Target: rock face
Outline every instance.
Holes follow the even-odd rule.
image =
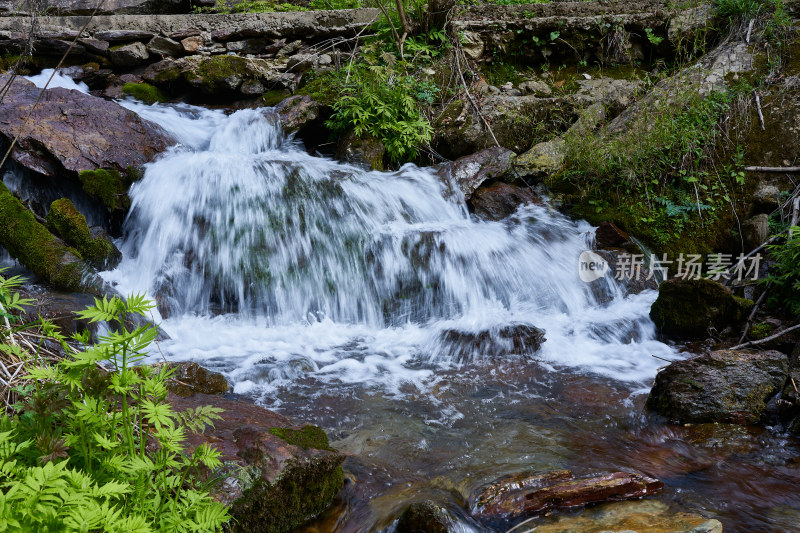
[[[287,533],[318,515],[329,505],[344,483],[341,465],[345,457],[332,449],[324,432],[316,426],[296,426],[287,418],[247,402],[199,394],[187,398],[171,394],[167,397],[175,409],[180,411],[202,405],[211,405],[224,409],[223,420],[217,422],[214,429],[189,436],[187,443],[190,449],[204,443],[214,446],[222,453],[226,479],[214,488],[215,495],[221,502],[231,505],[231,531],[246,533]]]
[[[75,172],[91,169],[108,168],[124,171],[130,166],[137,167],[149,161],[175,141],[159,127],[142,119],[137,115],[113,102],[63,88],[47,89],[40,102],[27,123],[12,154],[12,158],[26,168],[48,176],[55,176],[64,170]],[[41,90],[24,79],[16,78],[0,109],[0,135],[9,142],[16,136],[23,121]],[[5,83],[7,76],[0,76],[0,83]]]
[[[498,179],[506,174],[511,168],[515,154],[510,150],[498,147],[493,147],[458,159],[442,166],[438,173],[443,179],[450,175],[459,186],[465,198],[469,199],[474,191],[485,181],[491,179]]]
[[[708,520],[698,515],[684,512],[677,513],[671,512],[668,505],[655,500],[645,500],[641,501],[617,502],[601,505],[583,512],[578,516],[559,517],[553,522],[536,526],[536,533],[591,533],[612,532],[639,533],[723,533],[722,524],[717,520]]]
[[[625,472],[617,472],[591,478],[575,480],[571,472],[563,470],[538,474],[517,474],[505,477],[486,487],[475,500],[475,515],[481,518],[512,518],[525,515],[541,514],[551,510],[578,507],[594,503],[638,498],[655,493],[663,487],[663,483],[653,478]]]
[[[788,374],[788,359],[785,354],[775,351],[752,353],[744,351],[721,350],[686,360],[673,362],[658,374],[646,404],[647,408],[664,416],[670,420],[682,423],[727,422],[752,424],[757,422],[769,399],[784,387]]]
[[[476,216],[488,220],[501,220],[515,212],[519,206],[526,204],[533,204],[542,205],[542,200],[528,187],[522,187],[502,182],[496,182],[491,185],[477,189],[469,200]]]
[[[748,309],[752,306],[752,302],[734,296],[728,288],[716,282],[706,279],[690,279],[672,278],[659,285],[659,296],[651,308],[650,317],[662,333],[670,337],[686,339],[697,339],[706,337],[710,328],[721,331],[726,327],[734,324],[741,320]]]

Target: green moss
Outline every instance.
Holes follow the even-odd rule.
[[[20,54],[3,54],[0,58],[0,70],[5,72],[14,65],[20,58]]]
[[[748,336],[749,338],[755,340],[762,339],[768,336],[774,332],[775,326],[763,322],[754,325],[749,329]]]
[[[85,192],[98,199],[110,210],[120,209],[125,210],[130,206],[130,200],[126,194],[131,184],[139,179],[137,172],[130,166],[125,174],[113,169],[84,170],[79,173],[79,179]]]
[[[297,90],[294,94],[304,95],[308,95],[314,100],[323,105],[332,106],[338,99],[341,95],[341,90],[343,82],[343,77],[340,71],[331,71],[319,75],[311,74],[307,77],[305,85]]]
[[[197,69],[197,76],[200,80],[200,86],[208,92],[214,92],[218,90],[226,88],[228,85],[225,80],[236,77],[243,79],[247,78],[248,72],[247,63],[246,59],[238,56],[228,55],[220,55],[201,60]],[[189,82],[190,80],[186,73],[184,76]]]
[[[171,66],[157,73],[153,78],[155,82],[160,84],[164,84],[178,80],[181,76],[181,70],[176,66]]]
[[[270,107],[274,106],[292,94],[286,90],[272,90],[264,93],[261,98],[262,102],[264,106]]]
[[[304,449],[313,448],[323,450],[332,450],[329,444],[328,438],[326,434],[321,428],[311,425],[307,425],[298,430],[290,428],[281,428],[277,427],[269,429],[270,433],[293,445],[299,446]]]
[[[160,92],[158,88],[146,83],[127,83],[123,85],[122,90],[123,94],[131,96],[147,104],[162,103],[167,101],[166,97]]]
[[[47,216],[47,221],[51,229],[65,241],[76,248],[85,259],[98,266],[106,265],[108,261],[119,257],[119,252],[112,243],[100,237],[92,237],[91,232],[85,218],[75,207],[69,199],[62,198],[53,202]]]
[[[0,218],[3,222],[0,226],[0,245],[29,269],[58,288],[65,290],[76,291],[80,289],[83,272],[83,265],[80,252],[68,246],[49,232],[46,227],[39,223],[31,212],[0,182]]]

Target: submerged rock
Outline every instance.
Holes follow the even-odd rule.
[[[445,509],[438,505],[430,501],[424,501],[411,504],[404,509],[398,521],[395,532],[398,533],[449,533],[451,529],[452,520],[448,515]]]
[[[671,512],[669,506],[662,502],[651,500],[644,500],[636,502],[619,502],[609,503],[584,511],[580,515],[559,517],[555,521],[539,525],[535,528],[536,533],[601,533],[615,532],[636,533],[723,533],[722,524],[717,520],[704,518],[696,514],[681,512]]]
[[[47,89],[26,125],[12,154],[12,158],[26,168],[48,176],[57,176],[65,170],[77,173],[89,169],[108,168],[124,170],[130,166],[137,167],[149,161],[175,141],[158,126],[142,119],[134,113],[111,101],[63,88]],[[0,135],[9,142],[19,133],[20,126],[41,91],[27,80],[16,77],[0,108]],[[7,76],[0,76],[0,83],[7,82]]]
[[[476,516],[487,519],[496,518],[512,518],[525,515],[541,514],[554,509],[564,509],[583,506],[594,503],[640,498],[655,493],[663,487],[663,483],[655,479],[632,473],[618,472],[590,478],[576,480],[571,472],[566,470],[559,470],[540,474],[521,473],[504,477],[485,488],[478,496],[475,501]]]
[[[498,147],[486,149],[445,164],[438,170],[438,175],[445,179],[450,174],[458,185],[466,199],[470,198],[475,190],[486,180],[502,178],[511,169],[515,154],[510,150]]]
[[[789,371],[787,355],[777,351],[752,352],[728,350],[719,350],[690,359],[674,362],[658,373],[646,404],[647,408],[664,416],[670,420],[682,423],[725,422],[752,424],[758,422],[770,398],[783,388]]]
[[[226,476],[224,481],[212,489],[214,496],[223,503],[229,505],[233,519],[230,524],[231,531],[245,533],[287,533],[315,517],[326,509],[343,485],[342,463],[345,457],[330,447],[325,432],[316,426],[297,426],[287,418],[248,402],[200,394],[185,398],[170,393],[168,399],[177,412],[203,405],[211,405],[225,410],[213,428],[202,434],[191,434],[187,440],[190,450],[204,443],[214,446],[222,453],[223,471],[214,474]]]
[[[651,307],[650,316],[662,333],[670,337],[689,339],[705,338],[711,328],[720,331],[741,321],[753,302],[736,297],[730,290],[719,283],[704,278],[692,279],[672,278],[660,284],[658,298]]]
[[[512,354],[521,354],[526,355],[536,352],[545,340],[545,331],[529,324],[511,324],[495,329],[487,329],[479,331],[464,331],[453,329],[445,329],[441,334],[440,338],[450,352],[460,359],[468,359],[477,354],[496,356]]]
[[[481,218],[489,220],[501,220],[514,213],[523,204],[535,204],[539,205],[543,203],[540,197],[529,187],[522,187],[502,182],[497,182],[485,187],[480,187],[472,195],[470,202],[476,215]]]
[[[356,136],[354,132],[350,131],[341,139],[338,146],[336,155],[339,160],[357,166],[366,170],[384,170],[385,147],[380,140],[370,135],[360,136]]]
[[[296,95],[285,99],[280,102],[274,107],[274,111],[278,114],[284,132],[288,133],[292,133],[301,129],[311,122],[318,118],[320,106],[319,103],[313,100],[307,95]]]
[[[626,250],[632,253],[641,253],[640,249],[632,240],[628,234],[611,222],[607,221],[602,221],[595,232],[595,243],[597,248],[602,250],[613,249],[621,249]]]
[[[46,218],[51,229],[69,244],[74,247],[81,253],[82,257],[98,268],[113,269],[118,265],[122,257],[120,252],[101,228],[96,228],[94,232],[89,228],[85,218],[77,209],[69,199],[63,198],[52,202]]]

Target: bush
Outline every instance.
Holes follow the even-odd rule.
[[[201,431],[219,417],[219,409],[205,406],[177,414],[166,400],[168,371],[134,366],[142,361],[151,342],[156,338],[157,329],[149,323],[130,329],[132,315],[144,315],[153,305],[139,296],[98,300],[78,316],[86,320],[108,323],[108,332],[91,344],[88,332],[68,340],[50,323],[40,320],[41,343],[31,354],[15,341],[14,332],[23,327],[11,312],[21,308],[21,300],[11,290],[20,280],[0,278],[0,312],[5,326],[0,333],[0,355],[21,361],[29,369],[24,382],[14,387],[19,400],[10,412],[0,416],[0,528],[19,531],[150,532],[218,531],[228,519],[227,509],[209,495],[206,475],[221,465],[219,452],[204,444],[187,454],[183,444],[187,431]],[[57,342],[68,356],[54,363],[40,356],[39,349],[45,340]]]
[[[774,287],[770,299],[770,304],[782,306],[789,314],[800,317],[800,227],[795,226],[792,230],[792,236],[779,243],[768,246],[769,253],[776,262],[765,282]]]
[[[411,76],[399,75],[390,76],[380,67],[353,69],[349,83],[342,88],[341,95],[333,105],[335,112],[327,124],[333,131],[342,132],[352,129],[356,136],[372,135],[383,143],[390,158],[397,163],[416,158],[419,146],[428,142],[432,134],[432,127],[420,110],[417,97],[429,90],[428,86],[420,87],[418,82]]]

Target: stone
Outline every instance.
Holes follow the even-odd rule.
[[[663,487],[663,483],[647,476],[624,472],[617,472],[584,479],[575,479],[572,473],[566,469],[539,474],[521,473],[504,477],[487,486],[475,499],[476,516],[483,519],[514,518],[522,516],[543,514],[552,510],[572,508],[602,502],[632,499],[654,494]]]
[[[185,38],[180,41],[183,48],[186,53],[196,53],[204,44],[204,39],[198,35],[194,35]]]
[[[495,147],[482,150],[474,154],[457,159],[442,166],[436,173],[444,180],[453,179],[463,194],[465,199],[469,199],[473,193],[484,181],[503,177],[511,170],[515,155],[511,150],[499,147]]]
[[[256,80],[245,80],[239,88],[239,92],[245,96],[259,96],[263,94],[266,89],[260,81]]]
[[[113,47],[109,49],[109,57],[114,66],[127,68],[134,67],[146,63],[149,57],[149,54],[145,45],[140,42],[133,43],[117,47]]]
[[[177,57],[180,57],[184,52],[184,48],[182,44],[169,38],[159,36],[155,36],[148,42],[147,47],[148,52],[154,55]]]
[[[287,63],[287,72],[304,72],[312,68],[314,61],[314,54],[296,54],[288,58]]]
[[[333,60],[330,54],[323,54],[318,57],[317,62],[318,66],[326,66],[331,65]]]
[[[431,501],[424,501],[411,504],[405,508],[401,514],[394,533],[450,533],[453,522],[445,509]]]
[[[725,422],[751,424],[758,422],[770,398],[784,387],[789,369],[787,355],[777,351],[754,352],[729,350],[719,350],[689,359],[674,362],[659,372],[646,403],[646,407],[671,421],[682,423]]]
[[[63,198],[53,202],[47,215],[46,220],[52,232],[62,238],[65,242],[79,251],[82,257],[98,269],[111,270],[117,266],[121,260],[122,255],[105,232],[100,227],[93,232],[89,227],[84,216],[80,213],[69,199]]]
[[[94,38],[96,39],[114,42],[141,41],[148,41],[154,36],[153,32],[136,30],[111,30],[107,31],[94,32]]]
[[[290,419],[245,401],[201,394],[185,397],[170,393],[167,399],[178,412],[208,404],[223,409],[222,420],[216,421],[215,426],[201,434],[189,434],[187,440],[189,453],[200,444],[210,444],[221,452],[223,464],[221,471],[212,474],[223,476],[223,481],[212,489],[213,496],[230,507],[232,517],[231,528],[234,533],[274,533],[291,531],[319,515],[328,507],[343,485],[342,454],[330,447],[326,433],[316,426],[297,426]]]
[[[769,216],[766,214],[759,214],[745,221],[742,225],[741,230],[745,248],[743,252],[748,252],[756,248],[765,242],[769,236]]]
[[[672,278],[660,284],[658,297],[651,307],[650,316],[662,334],[668,337],[680,339],[702,339],[707,337],[712,329],[721,332],[727,327],[736,325],[743,320],[753,302],[736,297],[728,288],[717,282],[704,278],[692,279]]]
[[[310,123],[318,118],[320,109],[319,103],[313,100],[307,95],[296,95],[285,99],[278,103],[273,109],[278,115],[284,132],[291,133],[298,131]]]
[[[603,250],[614,249],[622,249],[634,253],[641,253],[639,246],[635,244],[627,233],[622,230],[613,223],[608,221],[602,221],[595,231],[595,246],[599,249]]]
[[[156,368],[160,368],[165,365],[172,373],[166,385],[169,391],[179,396],[188,397],[195,394],[218,395],[228,393],[230,386],[225,377],[219,373],[207,370],[195,362],[171,362],[167,363],[159,363],[152,365]]]
[[[530,178],[534,180],[539,181],[554,174],[560,170],[563,164],[565,156],[564,152],[565,148],[565,143],[563,139],[558,138],[553,140],[540,143],[536,145],[526,152],[517,157],[514,161],[514,168],[517,174],[523,178]]]
[[[550,97],[552,94],[552,90],[548,84],[538,80],[528,80],[519,84],[519,88],[523,95],[533,95],[539,97]]]
[[[97,8],[97,15],[122,14],[126,15],[135,14],[166,14],[186,12],[186,4],[180,0],[106,0],[100,4],[91,0],[48,0],[47,5],[48,10],[63,16],[91,15]],[[0,11],[5,10],[3,4],[9,4],[24,12],[28,11],[27,3],[21,3],[17,0],[7,0],[0,3]]]
[[[501,220],[512,214],[522,205],[531,204],[543,205],[543,201],[535,192],[528,187],[523,187],[503,182],[496,182],[488,186],[482,186],[475,191],[470,199],[470,203],[476,216],[488,220]]]
[[[527,355],[534,354],[545,340],[545,331],[530,324],[516,323],[493,328],[475,331],[469,330],[445,329],[440,335],[440,341],[443,346],[443,350],[455,356],[460,360],[471,360],[475,355],[483,356],[488,355],[498,357],[512,354]]]
[[[769,214],[779,208],[780,202],[781,191],[779,187],[770,183],[759,182],[758,186],[753,194],[753,199],[754,207],[757,211]]]
[[[285,45],[277,52],[276,57],[288,57],[294,54],[302,48],[304,44],[302,40],[296,40]]]
[[[464,53],[469,59],[476,60],[480,59],[483,55],[485,48],[485,43],[481,37],[480,33],[468,31],[460,31],[461,46]]]
[[[369,135],[358,137],[351,130],[340,139],[336,154],[337,159],[361,168],[367,171],[374,170],[384,171],[385,148],[382,142],[378,139]]]
[[[77,41],[88,51],[97,54],[102,55],[106,55],[108,51],[110,46],[109,42],[92,38],[82,38]]]
[[[110,69],[93,66],[86,66],[76,79],[84,83],[92,90],[99,90],[105,88],[109,80],[113,75],[113,71]]]
[[[723,526],[718,520],[705,518],[693,513],[671,511],[667,504],[654,500],[643,500],[606,503],[586,510],[575,516],[560,516],[549,522],[537,522],[536,533],[599,533],[603,532],[648,533],[723,533]]]
[[[75,173],[90,169],[110,168],[125,171],[130,167],[139,167],[176,142],[158,126],[145,120],[114,102],[60,87],[46,90],[26,126],[11,157],[24,167],[47,176],[61,176],[64,170]],[[0,135],[9,142],[19,131],[19,127],[41,91],[25,79],[16,77],[0,109]],[[5,83],[6,77],[0,75],[0,82]]]

